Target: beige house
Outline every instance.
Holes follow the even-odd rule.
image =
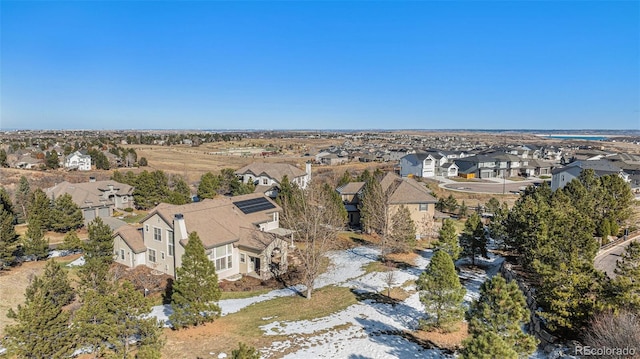
[[[435,213],[435,205],[438,201],[431,194],[424,184],[418,182],[412,178],[407,177],[403,178],[392,172],[388,172],[381,181],[382,190],[389,193],[388,201],[389,207],[389,216],[391,217],[401,206],[405,206],[409,211],[412,219],[416,227],[416,238],[421,238],[427,235]]]
[[[130,185],[117,182],[111,180],[105,181],[96,181],[92,179],[88,182],[80,183],[72,183],[65,181],[45,190],[45,192],[49,198],[55,199],[65,194],[71,195],[73,201],[82,211],[85,222],[89,222],[98,217],[107,218],[112,216],[114,209],[119,209],[134,208],[133,192],[134,188]]]
[[[311,179],[311,163],[306,163],[305,171],[293,165],[284,163],[262,163],[256,162],[243,167],[234,172],[243,183],[252,183],[256,185],[256,192],[263,193],[272,198],[277,197],[278,189],[285,175],[291,183],[295,183],[301,188],[306,188]]]
[[[137,230],[119,229],[114,236],[114,252],[117,262],[130,267],[145,265],[158,271],[175,277],[177,268],[181,266],[182,259],[190,232],[197,232],[205,247],[209,259],[214,262],[219,279],[234,278],[244,274],[256,276],[265,279],[285,271],[287,267],[286,257],[288,245],[284,237],[292,233],[279,227],[279,215],[281,208],[267,197],[259,193],[233,197],[219,197],[185,205],[160,204],[155,208],[141,221],[143,227]]]

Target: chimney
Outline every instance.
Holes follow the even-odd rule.
[[[89,182],[96,182],[96,178],[94,176],[90,176],[89,178]]]
[[[186,229],[186,225],[184,219],[183,214],[179,213],[174,215],[174,238],[175,238],[179,241],[187,238],[188,237]]]

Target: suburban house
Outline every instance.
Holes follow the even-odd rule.
[[[96,181],[92,179],[88,182],[80,183],[72,183],[65,181],[45,190],[48,197],[55,200],[57,198],[65,194],[71,195],[72,200],[82,211],[85,222],[89,222],[98,217],[107,218],[112,216],[114,209],[134,208],[133,191],[133,187],[129,185],[110,180],[106,181]]]
[[[351,182],[338,187],[336,190],[340,195],[346,210],[348,214],[348,225],[351,227],[360,227],[360,212],[359,208],[360,200],[361,195],[364,188],[365,182]]]
[[[66,156],[64,160],[64,167],[71,170],[75,169],[81,171],[87,171],[91,170],[91,158],[88,154],[84,154],[79,151],[76,151]]]
[[[406,177],[410,175],[417,177],[421,177],[428,178],[435,177],[436,173],[436,160],[431,153],[421,152],[414,153],[411,153],[404,156],[400,160],[400,174],[402,177]]]
[[[254,183],[256,186],[255,192],[263,193],[272,198],[277,196],[282,179],[286,176],[291,183],[295,183],[301,188],[306,188],[311,179],[311,163],[306,163],[305,171],[291,164],[279,163],[264,163],[256,162],[243,167],[234,172],[243,183]]]
[[[454,160],[456,164],[459,168],[459,173],[463,174],[465,178],[492,178],[497,177],[496,170],[496,160],[494,157],[485,155],[476,155]]]
[[[269,198],[259,193],[233,197],[217,197],[199,202],[182,205],[159,204],[141,222],[142,228],[123,227],[114,233],[114,252],[117,262],[130,267],[144,265],[157,271],[176,277],[176,271],[181,265],[189,235],[195,231],[203,243],[210,260],[215,263],[218,279],[236,278],[242,275],[250,275],[265,279],[287,270],[287,249],[289,244],[284,238],[291,235],[291,231],[279,227],[279,215],[282,209]]]
[[[553,169],[552,174],[551,189],[554,191],[559,188],[563,188],[574,179],[579,177],[580,173],[585,169],[592,169],[597,177],[613,174],[616,174],[622,177],[626,182],[630,182],[630,176],[612,161],[600,159],[601,160],[594,160],[576,161],[571,163],[564,167]]]
[[[418,182],[412,178],[402,178],[392,172],[388,172],[381,181],[381,187],[384,192],[389,194],[388,200],[389,208],[389,215],[391,218],[402,205],[408,208],[412,219],[416,227],[416,238],[421,238],[428,235],[428,224],[432,222],[435,214],[435,205],[437,201],[431,194],[425,185]]]

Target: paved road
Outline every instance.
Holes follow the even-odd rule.
[[[594,264],[595,268],[604,271],[611,278],[615,277],[614,269],[615,269],[617,260],[620,259],[626,248],[628,244],[632,241],[640,241],[640,236],[632,237],[632,238],[611,248],[603,251],[596,256],[594,260]]]
[[[512,194],[530,185],[534,182],[542,182],[542,180],[538,180],[532,181],[527,180],[523,181],[509,181],[504,183],[498,182],[464,182],[448,183],[440,186],[447,189],[459,191],[479,193],[506,194]]]

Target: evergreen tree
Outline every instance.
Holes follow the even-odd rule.
[[[367,183],[370,181],[375,179],[373,175],[366,169],[357,177],[357,181],[359,182],[363,182]]]
[[[5,149],[3,148],[1,149],[0,150],[0,167],[9,167],[7,161],[7,154]]]
[[[636,241],[631,241],[625,249],[621,259],[617,260],[615,271],[616,276],[612,281],[612,285],[615,291],[614,302],[618,308],[627,307],[633,310],[640,310],[640,242]]]
[[[78,336],[78,344],[82,347],[90,348],[96,358],[104,355],[113,341],[117,334],[117,318],[114,314],[115,310],[115,301],[112,295],[106,292],[100,293],[94,290],[87,290],[82,296],[82,306],[74,313],[73,326]]]
[[[503,359],[518,359],[518,353],[503,340],[498,334],[489,331],[472,336],[463,342],[464,348],[461,357],[463,359],[494,359],[498,358]]]
[[[41,277],[35,277],[31,285],[26,290],[25,295],[28,300],[32,300],[38,291],[42,291],[56,306],[61,307],[68,305],[73,301],[75,294],[67,275],[61,265],[53,260],[48,260],[44,273]]]
[[[47,151],[45,155],[45,163],[46,167],[51,169],[55,169],[59,168],[59,159],[58,155],[56,151]]]
[[[163,342],[161,339],[161,329],[158,321],[154,318],[147,318],[146,316],[151,310],[151,303],[150,299],[144,297],[142,293],[136,290],[130,282],[125,281],[112,296],[113,302],[112,306],[115,325],[113,329],[114,337],[108,341],[113,345],[112,351],[118,357],[128,358],[135,350],[145,347],[144,353],[147,357],[152,356],[155,351],[155,357],[159,357]],[[131,337],[140,338],[135,344],[130,343]]]
[[[18,188],[15,194],[15,203],[18,216],[18,223],[22,223],[26,222],[28,214],[28,210],[31,193],[29,182],[25,176],[21,176]]]
[[[219,182],[220,178],[214,175],[210,172],[208,172],[201,176],[201,177],[197,192],[198,196],[201,200],[207,198],[214,198],[216,195],[219,188]]]
[[[474,213],[468,218],[463,232],[460,238],[460,244],[462,248],[462,255],[470,257],[474,266],[475,266],[475,259],[478,254],[486,258],[487,258],[487,238],[485,234],[483,225],[478,214]]]
[[[416,236],[416,231],[415,226],[408,208],[403,205],[401,205],[391,218],[391,227],[389,231],[389,242],[391,251],[398,253],[406,253],[411,251],[415,244]]]
[[[72,230],[67,233],[63,239],[63,243],[58,246],[58,249],[73,252],[78,252],[82,250],[84,245],[77,234],[75,230]]]
[[[79,268],[78,275],[80,279],[80,285],[83,291],[92,290],[102,293],[107,293],[110,289],[108,279],[108,274],[110,266],[113,261],[113,245],[112,232],[110,227],[104,223],[100,217],[88,224],[88,230],[89,234],[87,242],[83,245],[85,264]]]
[[[14,212],[13,206],[5,189],[0,187],[0,270],[14,262],[15,257],[14,253],[16,249],[16,245],[19,238],[15,231],[16,216]]]
[[[66,232],[70,230],[80,228],[83,224],[83,217],[82,212],[78,206],[74,203],[70,194],[65,193],[65,194],[57,198],[54,203],[51,213],[51,217],[56,219],[51,221],[51,229],[57,232]]]
[[[469,209],[468,208],[464,200],[463,200],[458,209],[458,213],[461,218],[463,218],[467,217]]]
[[[525,298],[515,282],[508,282],[499,274],[484,282],[480,289],[480,298],[472,304],[467,314],[467,318],[469,322],[469,332],[475,338],[483,338],[482,334],[497,334],[509,348],[513,349],[520,357],[527,357],[535,351],[538,342],[533,336],[526,334],[522,331],[522,326],[529,322],[530,313],[527,307]]]
[[[456,324],[463,319],[464,309],[462,304],[466,290],[461,284],[457,275],[453,261],[449,255],[444,251],[439,250],[435,252],[427,268],[420,276],[417,282],[417,288],[420,293],[420,300],[426,308],[428,318],[421,321],[421,326],[425,329],[431,329],[436,328],[446,331],[456,330]]]
[[[458,204],[456,199],[454,198],[452,194],[450,194],[444,201],[444,206],[446,210],[450,213],[455,213],[456,209],[458,208]]]
[[[501,207],[499,200],[494,197],[491,197],[487,203],[486,202],[485,207],[488,213],[495,214]]]
[[[438,233],[439,235],[438,240],[435,244],[435,247],[448,253],[454,261],[458,259],[462,249],[459,244],[458,237],[453,221],[449,219],[444,219],[443,224]]]
[[[109,170],[110,168],[109,160],[108,159],[104,153],[97,149],[92,149],[88,151],[88,153],[91,157],[91,162],[95,165],[96,169],[105,170]]]
[[[220,298],[221,292],[218,286],[218,280],[214,263],[209,260],[204,247],[196,232],[192,232],[189,236],[187,245],[185,247],[185,253],[182,258],[182,266],[177,269],[177,277],[173,284],[173,291],[171,301],[174,312],[169,319],[175,329],[191,326],[195,326],[215,320],[220,314],[220,309],[217,303]]]
[[[341,197],[339,193],[335,190],[327,183],[325,183],[322,188],[325,193],[330,200],[330,204],[333,211],[337,213],[341,220],[340,228],[344,228],[348,220],[348,213],[345,207]]]
[[[146,158],[147,157],[141,157],[138,161],[138,165],[142,167],[144,167],[148,166],[148,162]]]
[[[136,178],[136,185],[133,194],[136,205],[142,209],[148,209],[153,207],[162,202],[166,202],[169,194],[168,180],[164,172],[158,170],[153,172],[144,171]]]
[[[231,359],[260,359],[261,356],[259,351],[258,351],[253,347],[249,346],[240,341],[238,349],[233,350],[231,355]]]
[[[21,358],[61,358],[69,356],[74,350],[76,340],[69,325],[69,313],[63,310],[58,300],[55,299],[58,294],[57,290],[50,290],[58,287],[57,281],[62,279],[66,281],[66,273],[62,270],[59,275],[50,278],[37,276],[27,289],[25,305],[18,305],[17,311],[9,310],[8,316],[16,321],[17,324],[6,326],[6,342],[10,352]]]
[[[351,175],[346,169],[343,175],[339,180],[337,186],[338,187],[342,186],[349,183],[353,180]]]
[[[25,234],[25,237],[23,245],[23,250],[25,255],[30,256],[34,256],[38,259],[44,258],[48,255],[49,243],[48,239],[44,238],[43,226],[42,226],[39,218],[34,216],[29,222],[28,228]]]
[[[173,190],[170,195],[170,199],[169,203],[175,204],[179,205],[189,203],[191,202],[191,192],[189,186],[184,179],[180,176],[173,176]]]
[[[28,222],[31,222],[33,218],[37,218],[43,230],[48,229],[50,224],[50,219],[51,201],[42,190],[39,188],[32,192],[28,208],[29,206]]]

